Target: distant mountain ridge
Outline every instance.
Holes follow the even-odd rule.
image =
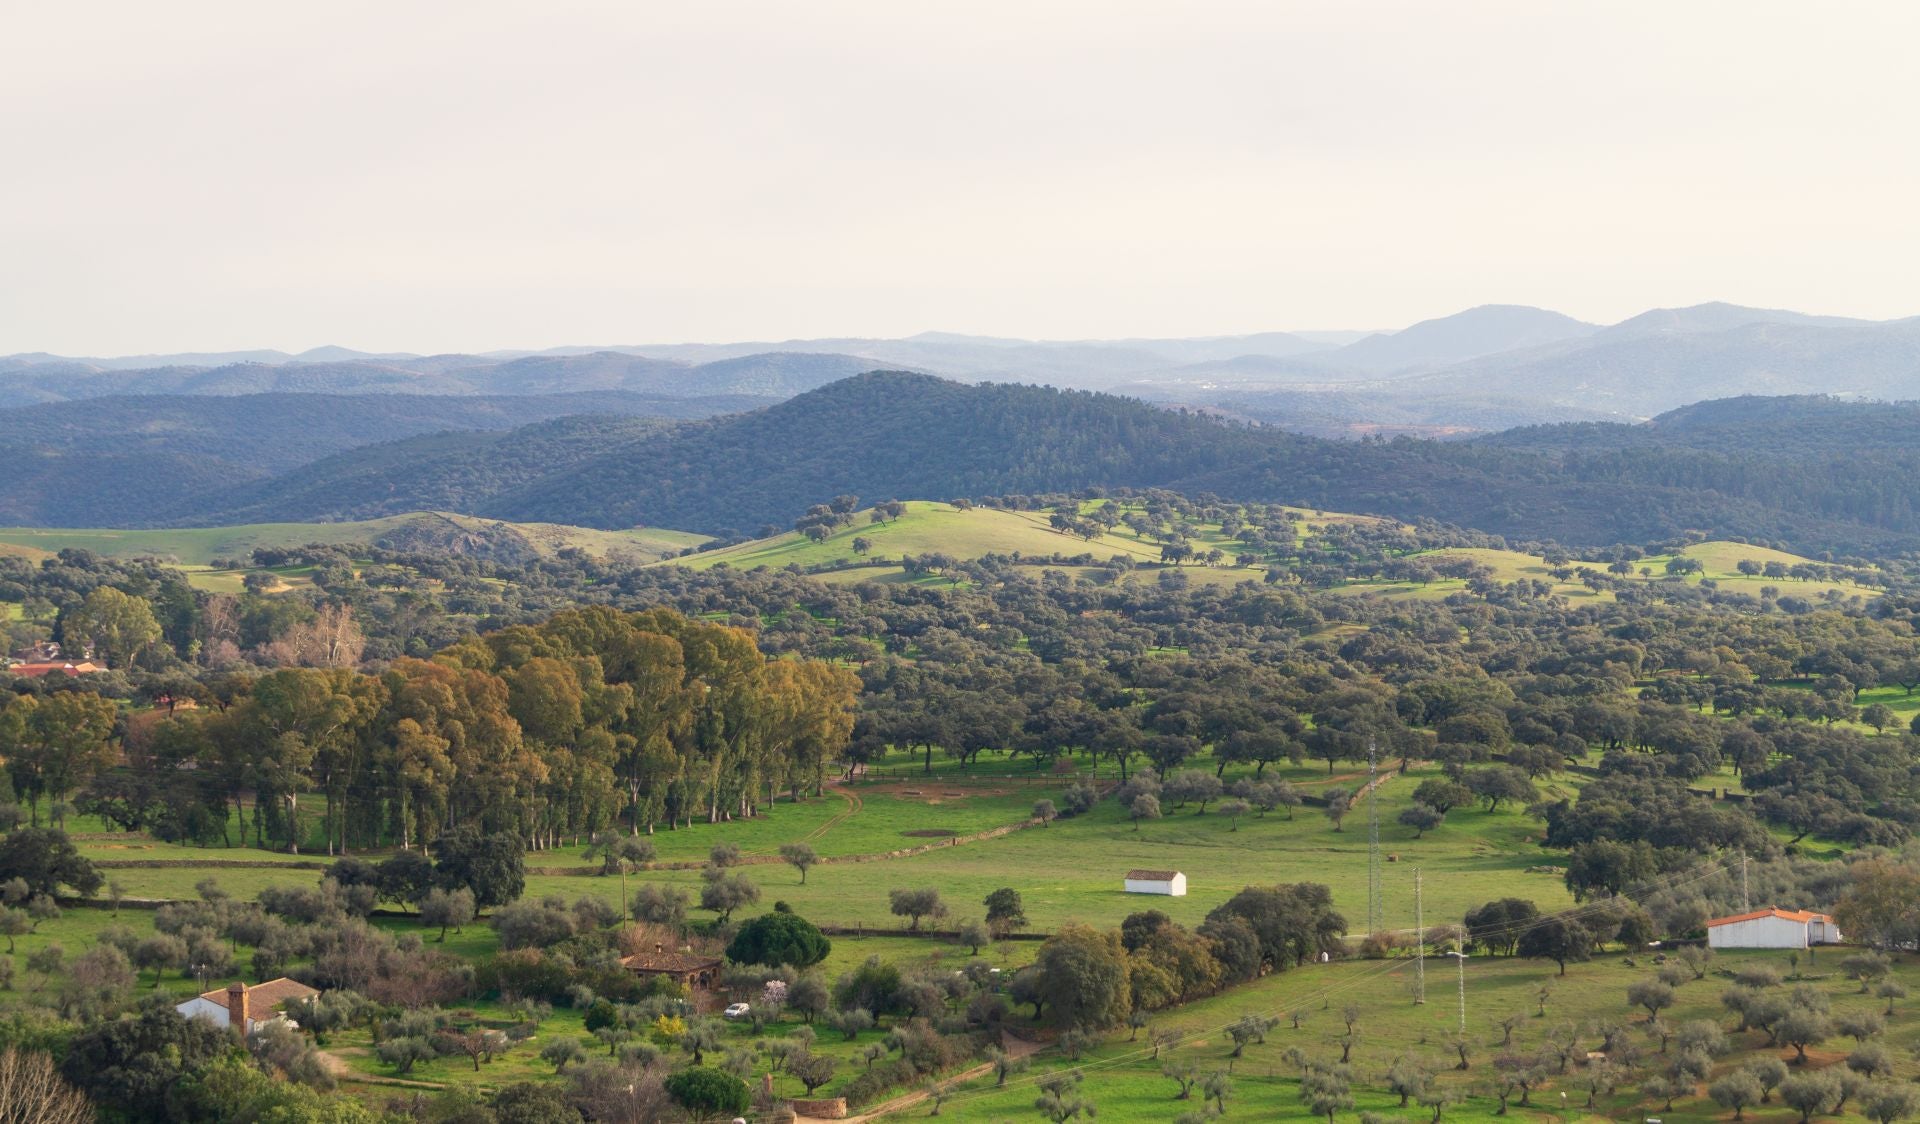
[[[267,393],[470,395],[619,391],[677,397],[741,395],[781,400],[872,369],[909,370],[957,379],[1111,391],[1337,436],[1393,432],[1465,434],[1554,421],[1648,418],[1689,402],[1751,394],[1837,394],[1865,398],[1920,398],[1920,318],[1872,321],[1717,303],[1647,311],[1604,328],[1549,310],[1520,305],[1485,305],[1379,334],[1270,332],[1189,338],[1135,337],[1110,340],[1032,340],[935,332],[895,339],[845,337],[802,340],[552,348],[544,351],[412,356],[323,347],[292,355],[274,351],[84,360],[37,354],[0,358],[0,406],[133,394],[221,395]]]
[[[0,408],[125,395],[223,396],[278,393],[464,395],[538,395],[604,391],[700,398],[731,395],[784,398],[874,367],[871,361],[847,355],[766,353],[703,364],[605,351],[566,356],[537,356],[495,360],[465,356],[439,356],[390,360],[336,359],[318,362],[241,362],[212,366],[186,365],[136,369],[96,367],[65,360],[22,364],[18,357],[0,360]]]
[[[1487,305],[1413,325],[1399,332],[1372,336],[1341,348],[1324,358],[1327,365],[1383,373],[1418,368],[1442,367],[1497,353],[1588,337],[1601,329],[1557,312],[1524,306]]]

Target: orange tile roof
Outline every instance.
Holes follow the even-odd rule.
[[[17,664],[7,669],[11,674],[23,677],[36,678],[57,672],[72,676],[91,673],[104,669],[88,660],[79,662],[42,662]]]
[[[264,1010],[277,1009],[290,1000],[315,997],[321,994],[319,990],[286,977],[247,987],[249,1008]],[[223,1004],[227,1002],[228,988],[222,987],[202,994],[201,998]]]
[[[708,970],[719,966],[722,962],[720,958],[675,951],[657,951],[650,953],[639,953],[622,958],[620,963],[630,970],[637,971],[669,973],[686,973]]]
[[[1792,911],[1775,908],[1766,908],[1742,914],[1709,920],[1705,924],[1710,927],[1747,921],[1767,917],[1772,917],[1803,922],[1808,922],[1816,920],[1831,923],[1832,917],[1822,913],[1800,910]]]

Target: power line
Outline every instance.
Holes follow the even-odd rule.
[[[1329,1000],[1332,996],[1360,986],[1380,976],[1399,970],[1402,966],[1397,960],[1386,959],[1374,967],[1360,970],[1346,978],[1305,993],[1283,1009],[1255,1013],[1281,1015],[1286,1010],[1307,1007],[1315,999]],[[1507,931],[1515,936],[1562,919],[1575,919],[1614,908],[1614,899],[1605,899],[1539,918]],[[1035,1073],[1009,1080],[1003,1085],[958,1094],[947,1099],[949,1106],[1003,1093],[1008,1089],[1034,1085],[1048,1074]],[[1148,1056],[1153,1048],[1145,1047],[1071,1067],[1085,1073],[1117,1068]],[[1194,1042],[1211,1040],[1222,1034],[1231,1022],[1184,1033],[1161,1046],[1165,1049],[1175,1049]],[[1673,889],[1729,871],[1724,860],[1667,883],[1666,888]],[[1456,937],[1460,1032],[1465,1033],[1464,939]],[[771,1120],[771,1116],[750,1118]],[[1654,882],[1666,881],[1666,876]]]

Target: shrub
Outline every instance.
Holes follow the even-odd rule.
[[[696,1065],[672,1074],[663,1082],[666,1091],[681,1108],[697,1119],[720,1115],[745,1113],[750,1108],[751,1098],[747,1085],[738,1078],[719,1070]]]
[[[789,965],[799,969],[821,963],[830,953],[831,943],[812,923],[793,913],[777,910],[752,919],[743,925],[726,950],[727,958],[737,964]]]
[[[555,1003],[567,1001],[569,988],[573,982],[567,967],[538,950],[529,948],[509,951],[481,963],[475,974],[475,987],[477,991],[507,999],[520,998],[536,998]]]
[[[547,947],[565,940],[575,933],[575,917],[562,904],[556,905],[554,900],[539,902],[522,901],[503,906],[496,910],[493,923],[503,949],[510,950],[529,947]]]
[[[877,956],[868,958],[859,968],[841,977],[834,987],[833,1004],[843,1010],[862,1008],[877,1014],[896,1014],[902,1011],[902,981],[898,967],[884,963]]]

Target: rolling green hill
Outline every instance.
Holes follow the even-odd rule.
[[[792,531],[670,561],[699,570],[723,564],[742,569],[800,567],[836,583],[916,581],[900,563],[903,557],[943,556],[966,562],[990,554],[1032,559],[1091,557],[1093,565],[1047,562],[1048,567],[1076,576],[1128,582],[1156,580],[1157,573],[1177,570],[1190,583],[1221,585],[1264,579],[1271,563],[1237,564],[1232,555],[1240,545],[1216,523],[1191,524],[1188,540],[1198,551],[1221,548],[1227,557],[1212,565],[1162,563],[1159,544],[1122,523],[1091,539],[1060,531],[1049,525],[1049,512],[976,507],[964,509],[945,503],[913,501],[899,518],[875,524],[866,510],[818,542]],[[1637,559],[1626,581],[1712,582],[1723,589],[1758,596],[1767,588],[1800,598],[1879,596],[1880,590],[1850,582],[1743,574],[1738,568],[1742,560],[1794,568],[1814,561],[1788,552],[1738,542],[1710,541],[1691,545],[1675,553]],[[1486,568],[1492,580],[1503,583],[1528,580],[1548,583],[1554,594],[1575,601],[1613,599],[1613,590],[1588,588],[1578,577],[1582,568],[1609,574],[1607,561],[1578,560],[1556,565],[1537,554],[1483,547],[1452,547],[1406,554],[1407,560],[1470,561]],[[1421,600],[1439,600],[1469,587],[1466,577],[1442,577],[1424,583],[1401,580],[1347,580],[1332,588],[1339,592]],[[1306,546],[1341,524],[1388,525],[1369,516],[1291,509],[1299,542]],[[1665,565],[1676,556],[1699,562],[1700,572],[1671,576]],[[1135,569],[1116,578],[1099,566],[1118,556],[1128,559]],[[1085,511],[1107,501],[1089,501]]]
[[[1529,433],[1524,442],[1326,441],[1159,408],[1121,397],[1006,384],[972,386],[902,372],[875,372],[837,382],[763,410],[645,430],[583,419],[545,423],[504,434],[428,437],[347,452],[266,482],[240,488],[205,487],[168,522],[202,524],[292,519],[369,518],[411,510],[457,510],[493,518],[615,528],[642,524],[684,527],[712,534],[762,534],[834,495],[927,500],[1059,492],[1088,488],[1159,488],[1244,502],[1304,504],[1447,523],[1515,538],[1589,547],[1658,541],[1687,531],[1778,542],[1806,552],[1875,553],[1920,543],[1920,525],[1909,499],[1920,468],[1910,451],[1920,412],[1867,405],[1836,407],[1811,437],[1783,444],[1738,404],[1723,426],[1700,424],[1713,412],[1693,407],[1693,423],[1651,446],[1634,445],[1657,427],[1566,427]]]
[[[1050,528],[1045,513],[984,508],[962,510],[945,503],[912,500],[904,517],[881,524],[872,524],[864,511],[855,522],[817,543],[794,531],[692,556],[684,563],[701,570],[722,563],[741,568],[876,563],[911,555],[939,553],[962,559],[974,559],[990,553],[1040,555],[1091,553],[1102,559],[1121,553],[1142,562],[1157,561],[1158,551],[1123,531],[1088,540]],[[862,555],[853,545],[856,539],[868,540],[872,547]]]
[[[625,551],[641,558],[683,549],[706,541],[703,536],[683,532],[648,529],[608,531],[551,524],[508,524],[442,512],[416,512],[374,520],[326,523],[261,523],[216,527],[145,530],[26,528],[0,528],[0,552],[20,552],[43,556],[68,548],[84,549],[113,558],[156,557],[198,567],[209,566],[214,560],[244,558],[257,548],[284,548],[312,544],[396,544],[403,535],[425,533],[477,533],[505,527],[522,537],[538,552],[548,552],[571,547],[603,556]]]
[[[544,421],[508,431],[434,433],[340,452],[267,478],[221,459],[206,426],[186,426],[180,439],[146,435],[124,450],[111,446],[84,453],[0,447],[12,470],[0,521],[58,526],[196,526],[376,518],[423,510],[456,511],[492,519],[599,527],[670,526],[739,537],[787,526],[809,506],[846,492],[875,499],[941,500],[1109,489],[1161,489],[1240,502],[1304,504],[1442,522],[1517,539],[1591,549],[1672,539],[1686,533],[1769,542],[1802,553],[1882,556],[1920,544],[1920,520],[1910,499],[1920,478],[1920,408],[1817,402],[1805,427],[1784,430],[1777,413],[1743,402],[1690,407],[1685,417],[1644,426],[1567,426],[1527,431],[1484,442],[1327,441],[1175,411],[1116,396],[1003,384],[972,386],[902,372],[875,372],[836,382],[764,410],[683,422],[586,415]]]

